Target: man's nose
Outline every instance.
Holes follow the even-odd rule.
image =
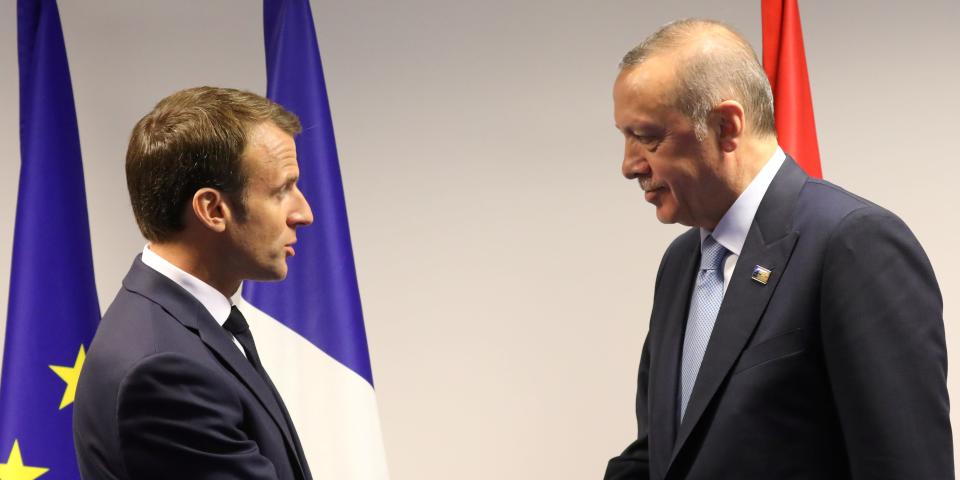
[[[307,226],[313,223],[313,216],[311,207],[302,192],[301,193],[298,188],[297,193],[299,197],[299,204],[297,208],[296,207],[288,218],[288,223],[292,228]]]
[[[622,173],[625,178],[632,180],[650,174],[650,168],[648,162],[641,152],[628,141],[625,146],[624,157],[622,164]]]

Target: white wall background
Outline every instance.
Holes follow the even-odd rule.
[[[659,25],[678,17],[703,16],[730,21],[760,48],[759,1],[579,1],[313,0],[313,6],[334,118],[387,451],[394,480],[565,479],[600,478],[607,460],[634,436],[633,402],[636,368],[649,312],[654,276],[661,252],[681,227],[659,225],[635,184],[620,178],[621,138],[613,126],[611,88],[620,56]],[[960,106],[960,5],[956,0],[893,2],[854,0],[843,2],[800,1],[825,177],[901,214],[925,246],[940,279],[952,362],[960,361],[960,330],[955,321],[960,295],[960,257],[950,247],[959,233],[955,188],[960,169],[955,152]],[[209,84],[265,91],[260,1],[228,0],[134,2],[123,0],[59,0],[80,125],[100,305],[106,308],[142,242],[129,210],[122,165],[129,130],[158,99],[181,88]],[[0,299],[0,325],[5,318],[19,162],[15,1],[0,0]],[[960,398],[956,374],[949,380],[954,399]]]

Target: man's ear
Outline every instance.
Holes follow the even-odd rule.
[[[223,193],[218,190],[211,188],[201,188],[195,192],[191,202],[192,212],[199,224],[215,232],[222,233],[226,228],[226,224],[231,212],[225,201]]]
[[[717,134],[717,138],[720,148],[727,153],[731,153],[737,149],[744,133],[745,119],[743,106],[738,102],[734,100],[725,100],[716,106],[711,115],[711,125]]]

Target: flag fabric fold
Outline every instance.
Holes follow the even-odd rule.
[[[822,174],[810,86],[808,76],[800,17],[797,0],[761,0],[763,48],[763,64],[773,90],[775,111],[775,120],[779,143],[800,165],[811,176],[822,178]]]
[[[80,145],[70,75],[56,0],[17,0],[20,107],[20,139],[21,161],[2,373],[0,380],[0,479],[79,478],[71,431],[73,394],[85,356],[85,350],[93,336],[100,317],[94,277]]]
[[[239,306],[250,322],[265,366],[285,401],[299,433],[314,478],[377,480],[388,478],[359,293],[331,115],[313,18],[308,0],[265,0],[263,4],[268,97],[299,116],[304,130],[296,139],[301,176],[298,184],[313,209],[314,225],[298,230],[297,255],[288,259],[288,278],[278,283],[245,282],[243,289],[244,302]]]

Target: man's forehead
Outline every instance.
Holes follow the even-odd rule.
[[[248,140],[244,156],[267,163],[296,163],[296,146],[293,137],[269,121],[252,127],[248,134]]]
[[[653,63],[645,62],[637,66],[630,67],[622,72],[618,78],[614,93],[616,122],[621,129],[646,121],[650,122],[654,120],[650,115],[658,117],[665,111],[674,108],[671,101],[673,86],[671,81],[673,77],[672,72],[664,70],[667,66],[654,59],[650,59]]]
[[[649,92],[655,94],[669,91],[675,83],[676,75],[676,60],[667,55],[654,55],[637,65],[628,67],[621,72],[618,79],[627,90],[637,93]]]
[[[272,188],[288,182],[292,179],[296,179],[300,175],[294,146],[280,149],[268,148],[269,142],[251,142],[242,157],[244,171],[253,184],[263,185]]]

